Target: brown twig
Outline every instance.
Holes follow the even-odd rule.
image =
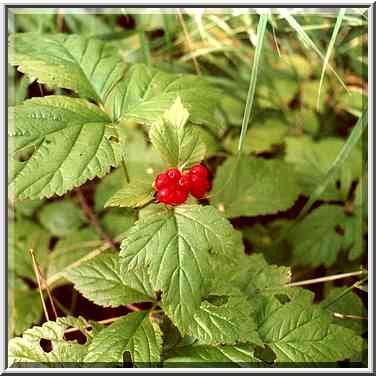
[[[33,249],[30,249],[29,251],[31,255],[33,264],[34,271],[36,275],[38,284],[41,293],[44,288],[47,292],[48,297],[56,320],[58,316],[57,312],[52,295],[49,288],[43,273],[36,259]],[[46,318],[47,316],[48,318],[48,312],[47,314]],[[44,300],[43,298],[43,302],[44,304]],[[43,289],[42,287],[43,284]]]
[[[125,316],[118,316],[116,317],[109,318],[107,319],[101,320],[95,323],[106,325],[112,323],[120,319]],[[70,328],[65,331],[65,334],[81,330],[77,328]],[[142,311],[141,309],[137,307],[130,304],[126,306],[129,308],[130,306],[133,307],[134,312],[135,311]],[[86,327],[87,330],[93,326],[91,324],[87,324]]]
[[[81,207],[87,217],[92,225],[94,226],[101,238],[107,242],[112,248],[117,249],[117,247],[115,243],[102,228],[96,216],[86,201],[84,196],[80,188],[77,188],[76,191],[77,196],[80,202]]]
[[[180,10],[181,9],[177,9],[177,16],[182,26],[183,32],[187,41],[189,49],[191,53],[192,58],[195,68],[196,71],[198,75],[201,75],[201,71],[198,64],[196,57],[194,54],[194,47],[190,37],[182,14]]]
[[[361,269],[360,271],[345,273],[334,275],[317,278],[308,280],[300,281],[291,283],[284,285],[287,287],[294,287],[312,284],[319,283],[321,283],[335,280],[340,279],[356,276],[362,275],[367,273]]]
[[[351,315],[343,314],[335,312],[333,315],[337,318],[340,319],[347,319],[364,320],[368,320],[368,317],[361,316],[355,315]]]
[[[38,269],[34,253],[33,249],[29,249],[29,252],[31,256],[32,260],[33,267],[34,271],[37,281],[42,304],[45,317],[47,321],[50,321],[47,309],[45,303],[42,290],[40,274]]]
[[[63,9],[58,9],[57,14],[57,24],[58,30],[60,33],[63,32],[64,26],[64,18]]]

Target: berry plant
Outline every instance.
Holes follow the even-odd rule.
[[[323,14],[284,9],[273,12],[229,9],[222,14],[209,10],[187,12],[136,14],[135,10],[66,12],[52,8],[50,13],[25,12],[9,8],[8,125],[9,146],[8,337],[8,367],[82,367],[367,367],[367,108],[367,13],[365,9],[341,9]]]

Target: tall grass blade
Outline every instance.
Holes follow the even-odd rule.
[[[240,137],[238,147],[238,153],[240,154],[242,151],[247,130],[249,122],[251,112],[254,100],[257,79],[263,42],[264,37],[266,29],[268,18],[268,14],[261,14],[257,28],[257,34],[256,47],[254,59],[252,68],[250,81],[246,104],[242,124]]]
[[[327,173],[325,178],[322,183],[318,186],[316,188],[310,196],[308,201],[303,208],[298,217],[298,220],[305,215],[313,204],[325,190],[335,175],[336,175],[343,164],[347,159],[349,155],[360,139],[364,131],[367,127],[368,123],[368,111],[366,110],[358,120],[350,135],[343,146]]]
[[[308,35],[304,30],[300,24],[296,21],[294,17],[289,14],[288,11],[281,9],[280,12],[281,16],[284,17],[289,24],[300,36],[307,46],[311,47],[322,60],[325,61],[325,57],[324,55],[319,49]],[[328,63],[327,65],[330,70],[335,76],[347,92],[349,92],[345,83],[344,82],[331,65]]]
[[[336,39],[342,23],[346,10],[346,8],[341,8],[338,15],[329,44],[326,53],[324,63],[322,69],[319,86],[317,102],[317,108],[319,111],[319,104],[323,81],[328,62],[335,44]]]
[[[338,174],[339,170],[347,159],[351,152],[358,142],[368,125],[368,111],[366,110],[358,120],[350,135],[341,149],[336,158],[333,162],[324,179],[315,189],[310,196],[310,197],[293,223],[285,228],[272,246],[272,249],[276,249],[281,242],[295,226],[308,212],[314,203],[326,189],[328,185],[337,174]]]

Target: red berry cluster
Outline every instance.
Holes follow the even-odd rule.
[[[159,202],[172,205],[176,205],[184,203],[187,199],[190,192],[196,199],[201,199],[209,189],[208,172],[207,168],[200,164],[199,164],[192,167],[186,174],[182,175],[178,169],[174,168],[169,169],[165,172],[158,175],[154,182],[154,187],[157,192],[157,198]]]

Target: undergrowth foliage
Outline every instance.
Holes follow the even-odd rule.
[[[366,273],[364,269],[367,177],[362,170],[363,158],[360,140],[367,116],[345,103],[343,92],[336,110],[353,120],[351,143],[340,135],[333,119],[330,128],[321,124],[327,113],[316,111],[316,97],[319,86],[313,68],[301,54],[292,54],[289,64],[270,50],[265,30],[276,25],[274,16],[242,15],[231,22],[213,15],[212,38],[231,39],[223,25],[256,30],[256,60],[249,89],[249,65],[242,60],[243,48],[222,55],[203,54],[200,64],[212,68],[200,75],[187,72],[185,66],[168,69],[162,64],[149,64],[159,50],[145,42],[149,25],[145,20],[135,32],[144,38],[144,54],[124,57],[125,49],[131,48],[134,35],[113,36],[114,18],[71,14],[63,19],[71,33],[58,32],[47,14],[41,31],[35,32],[20,14],[18,31],[9,36],[9,63],[19,71],[15,100],[9,108],[9,201],[12,208],[9,247],[9,364],[13,366],[31,362],[51,366],[74,364],[81,367],[101,366],[172,367],[182,365],[272,367],[282,365],[311,367],[362,361],[366,348],[365,307]],[[328,276],[349,271],[353,285],[332,285],[318,292],[290,282],[306,277],[322,277],[325,270]],[[76,308],[77,298],[120,315],[93,318]],[[153,22],[165,30],[163,40],[171,49],[172,37],[181,25],[156,18]],[[320,194],[301,217],[283,215],[297,208],[316,192]],[[284,26],[304,35],[309,46],[316,46],[290,13]],[[229,54],[241,61],[238,78],[230,74]],[[32,82],[43,91],[40,97],[31,97],[25,90]],[[340,79],[327,70],[336,93],[343,90]],[[255,113],[250,121],[241,117],[248,92],[248,120],[251,110]],[[330,93],[320,78],[320,101]],[[357,21],[342,14],[339,23]],[[264,53],[272,65],[259,65]],[[301,110],[294,110],[293,98],[299,98]],[[230,93],[236,80],[240,80],[237,93]],[[201,28],[202,43],[211,41]],[[330,65],[319,50],[318,61]],[[64,305],[59,300],[59,289],[65,292]],[[59,318],[51,313],[56,304]],[[88,30],[89,21],[96,27]]]

